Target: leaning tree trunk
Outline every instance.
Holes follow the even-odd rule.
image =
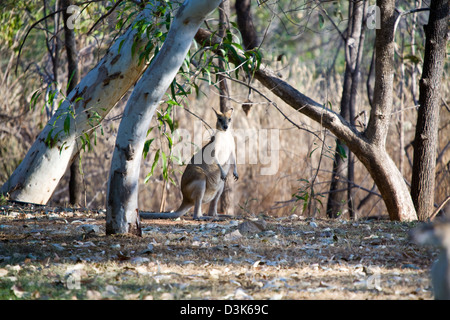
[[[435,172],[438,139],[440,97],[442,76],[446,53],[446,49],[449,15],[449,0],[432,0],[430,6],[430,12],[429,21],[425,28],[426,37],[425,52],[422,76],[419,85],[419,106],[414,145],[414,156],[411,189],[412,196],[419,220],[426,220],[432,215],[434,208]]]
[[[186,0],[179,9],[173,21],[163,46],[137,84],[127,103],[119,128],[111,164],[107,195],[106,234],[130,233],[141,235],[138,208],[138,189],[140,166],[144,144],[152,117],[164,94],[176,75],[191,45],[193,38],[207,14],[220,4],[221,0]]]
[[[37,138],[25,157],[1,189],[1,194],[8,194],[11,200],[40,204],[46,204],[67,168],[81,148],[80,137],[87,139],[99,123],[109,112],[128,90],[139,78],[147,66],[132,55],[131,49],[134,42],[137,51],[147,44],[147,35],[137,36],[137,30],[130,27],[114,44],[102,60],[81,81],[69,94]],[[159,8],[149,4],[134,21],[153,19],[153,12]]]

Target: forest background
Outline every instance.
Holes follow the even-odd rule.
[[[330,189],[336,143],[334,136],[318,124],[294,110],[257,82],[250,83],[256,89],[251,92],[242,84],[229,82],[231,106],[235,109],[233,129],[279,130],[278,169],[274,175],[260,175],[267,163],[239,164],[240,180],[233,184],[233,210],[239,214],[252,214],[325,216]],[[0,87],[2,99],[0,103],[0,185],[5,182],[20,162],[64,97],[69,79],[60,14],[50,14],[58,11],[59,1],[6,1],[1,2],[0,51]],[[342,37],[349,20],[348,1],[297,1],[252,1],[254,27],[259,37],[263,61],[297,89],[317,101],[325,101],[332,110],[339,110],[345,71],[345,43]],[[418,86],[424,54],[425,38],[423,27],[428,17],[427,11],[405,15],[397,25],[394,88],[394,107],[386,145],[389,152],[409,184],[412,173],[413,142],[417,115]],[[102,58],[111,44],[129,25],[141,5],[138,1],[88,1],[77,4],[82,16],[76,23],[75,32],[81,78]],[[165,135],[173,134],[156,116],[148,137],[150,152],[142,164],[139,202],[139,209],[151,211],[176,209],[181,200],[179,182],[183,168],[171,155]],[[81,159],[83,194],[80,207],[101,208],[105,206],[108,175],[116,134],[130,90],[97,128],[92,139],[87,139]],[[183,108],[171,108],[171,119],[176,128],[181,128],[202,136],[203,143],[210,137],[202,120],[214,127],[214,113],[211,108],[220,109],[220,94],[216,74],[205,72],[190,96],[182,101]],[[355,164],[351,199],[344,200],[336,216],[348,216],[347,203],[351,201],[357,217],[387,216],[385,205],[368,172],[356,158],[346,158],[344,151],[343,158]],[[444,67],[437,153],[435,204],[441,204],[450,193],[450,153],[449,136],[450,114],[448,103],[448,65]],[[373,83],[373,53],[375,30],[366,27],[357,94],[355,125],[363,129],[369,116]],[[69,172],[60,182],[48,205],[65,207],[69,202]],[[404,12],[429,5],[424,1],[398,1],[396,6]],[[236,42],[240,41],[235,11],[232,5],[229,16],[232,33]],[[206,22],[214,28],[219,19],[217,10]],[[164,115],[170,104],[161,104],[160,116]],[[199,49],[194,43],[191,55]]]

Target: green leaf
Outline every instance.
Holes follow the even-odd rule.
[[[165,135],[167,139],[169,144],[169,149],[172,149],[173,143],[172,138],[166,133],[164,133],[164,137]],[[173,133],[173,125],[172,123],[171,130]]]
[[[154,170],[158,162],[160,154],[160,148],[156,153],[154,159],[151,170],[151,175],[153,175]]]
[[[47,135],[47,136],[44,142],[45,142],[48,147],[52,148],[54,143],[54,138],[52,136],[54,128],[52,128]]]
[[[167,157],[166,155],[162,150],[161,154],[163,170],[163,177],[166,181],[168,178],[168,168]]]
[[[37,102],[37,100],[41,94],[40,90],[36,90],[32,95],[30,102],[30,110],[35,108],[35,106]]]
[[[171,177],[169,177],[169,181],[175,186],[177,186],[177,185],[173,178]]]
[[[63,147],[67,144],[66,140],[65,143],[64,141],[60,148],[60,156],[63,150],[64,149],[65,151],[68,147],[69,146]]]
[[[179,157],[175,155],[171,155],[170,158],[171,160],[179,165],[182,165],[183,164],[180,157]]]
[[[93,150],[91,148],[91,143],[89,135],[85,132],[83,134],[85,139],[84,139],[86,144],[88,147],[88,151],[89,151]],[[85,148],[82,149],[85,151]]]
[[[411,55],[406,55],[404,58],[404,60],[408,60],[412,62],[413,64],[417,64],[421,63],[421,61],[420,57],[416,56],[417,55],[413,55],[409,54]]]
[[[137,41],[134,41],[132,45],[131,50],[132,56],[134,56],[136,51]]]
[[[324,25],[324,18],[319,12],[318,16],[319,20],[319,28],[322,29],[323,29]]]
[[[125,39],[121,40],[119,44],[118,53],[120,53],[122,47],[125,41]]]
[[[310,152],[309,156],[311,159],[312,154],[319,148],[318,146]]]
[[[144,159],[146,158],[150,148],[151,143],[156,139],[154,138],[150,139],[145,141],[143,151],[143,155]]]
[[[67,114],[66,119],[65,117],[63,128],[64,128],[64,132],[68,135],[70,131],[70,124],[71,120],[70,118],[71,118],[70,114]]]
[[[244,50],[241,44],[233,42],[231,44],[241,50],[244,51]]]
[[[336,149],[337,152],[343,161],[344,160],[348,157],[347,156],[346,151],[344,145],[339,142],[337,142]]]

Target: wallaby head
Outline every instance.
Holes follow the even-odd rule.
[[[225,131],[230,127],[231,127],[232,116],[233,112],[233,108],[231,108],[227,111],[223,113],[222,112],[218,112],[213,108],[214,111],[217,117],[216,129],[221,131]]]

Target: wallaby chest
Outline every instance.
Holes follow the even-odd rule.
[[[213,146],[212,146],[215,152],[215,156],[219,164],[223,165],[227,163],[231,155],[234,151],[235,147],[234,139],[232,133],[229,131],[217,131],[215,135],[214,141],[212,142]]]

